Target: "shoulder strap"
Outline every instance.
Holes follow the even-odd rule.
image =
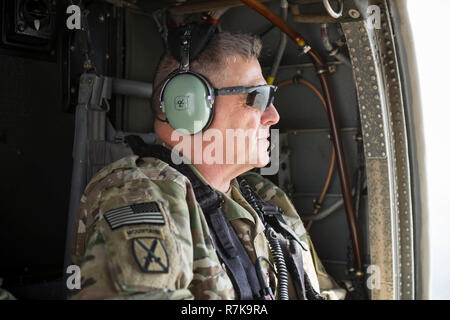
[[[299,299],[304,300],[324,300],[325,298],[315,291],[303,266],[303,259],[301,247],[305,250],[295,234],[287,225],[282,215],[282,210],[277,206],[269,203],[265,201],[251,188],[246,179],[242,177],[238,177],[238,181],[242,192],[245,198],[258,214],[266,228],[273,228],[278,235],[277,238],[279,241],[288,271],[296,285],[295,288]]]
[[[236,179],[238,180],[241,191],[246,199],[259,215],[262,222],[269,225],[278,233],[280,233],[293,239],[301,246],[303,250],[308,251],[303,245],[296,234],[289,228],[284,219],[282,215],[282,210],[277,206],[267,202],[262,199],[257,192],[255,192],[244,177],[240,176]]]
[[[226,266],[234,287],[240,300],[244,300],[265,299],[262,293],[262,288],[256,275],[255,267],[246,251],[230,223],[226,218],[221,208],[223,201],[219,193],[215,191],[212,187],[203,183],[191,169],[187,164],[174,164],[172,160],[170,150],[160,145],[147,145],[139,136],[131,135],[124,138],[135,154],[141,157],[152,157],[157,158],[171,166],[189,179],[192,185],[196,199],[205,215],[214,245],[219,258]]]

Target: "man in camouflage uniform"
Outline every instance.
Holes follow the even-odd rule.
[[[186,177],[166,163],[156,158],[133,155],[117,161],[102,169],[88,184],[80,203],[73,242],[73,262],[81,267],[81,289],[75,292],[72,299],[236,299],[236,293],[225,266],[221,263],[212,242],[205,215],[196,200],[191,183]],[[225,129],[254,129],[255,135],[250,137],[247,152],[258,152],[258,163],[207,164],[203,163],[189,165],[202,182],[208,184],[221,194],[224,200],[222,210],[234,229],[253,263],[261,256],[272,259],[262,223],[255,211],[242,195],[236,177],[242,175],[263,199],[280,207],[285,221],[302,243],[303,266],[314,289],[331,299],[344,298],[341,290],[326,272],[318,259],[300,218],[291,202],[283,191],[268,180],[257,174],[248,171],[254,167],[264,167],[269,161],[267,149],[261,151],[253,147],[263,140],[267,140],[270,126],[278,122],[279,116],[273,105],[262,111],[246,106],[244,95],[218,96],[215,102],[215,117],[209,129],[196,135],[206,134],[208,130],[215,129],[225,134]],[[216,88],[231,86],[248,86],[265,84],[257,58],[261,49],[260,41],[250,36],[221,33],[213,37],[206,48],[191,64],[191,69],[207,77]],[[160,63],[155,76],[155,97],[159,96],[158,85],[179,65],[170,55],[166,55]],[[160,139],[159,143],[170,149],[176,147],[177,142],[171,141],[173,130],[168,123],[156,120],[154,128]],[[116,218],[129,212],[139,212],[144,206],[153,213],[145,215],[139,221]],[[263,265],[267,280],[275,291],[277,279],[268,265]],[[291,280],[289,284],[289,298],[297,298]],[[203,147],[210,145],[211,141],[202,141]],[[165,117],[156,107],[158,118]],[[159,101],[155,100],[153,104],[159,107]]]

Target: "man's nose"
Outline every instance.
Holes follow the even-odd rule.
[[[273,104],[271,104],[263,113],[261,117],[261,124],[263,125],[270,126],[275,124],[279,122],[280,117],[278,113],[278,112]]]

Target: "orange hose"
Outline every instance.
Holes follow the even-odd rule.
[[[258,1],[240,0],[245,4],[253,9],[265,17],[281,29],[282,33],[283,32],[301,47],[304,47],[306,44],[305,40],[289,25],[280,17],[272,12],[272,11]]]
[[[325,182],[321,193],[318,200],[317,200],[316,204],[321,205],[323,203],[325,196],[330,184],[332,176],[335,166],[335,149],[332,143],[332,149],[330,163],[329,165],[327,177]],[[311,219],[306,226],[306,230],[309,231],[313,222]],[[313,214],[317,214],[319,212],[319,208],[315,207],[313,211]]]
[[[240,0],[245,4],[262,15],[286,34],[309,55],[317,71],[325,99],[330,122],[331,131],[334,138],[333,143],[336,150],[336,155],[338,170],[348,224],[352,241],[354,257],[354,262],[356,266],[356,274],[362,274],[362,248],[351,190],[343,148],[343,145],[339,130],[338,118],[329,80],[327,73],[328,71],[320,55],[313,49],[308,46],[301,35],[290,26],[283,19],[272,12],[262,4],[255,0]]]
[[[325,181],[320,195],[316,203],[316,204],[320,206],[323,202],[331,181],[332,175],[334,171],[335,165],[335,160],[336,154],[334,145],[332,144],[331,158],[330,161],[327,176]],[[288,79],[280,82],[276,85],[279,88],[296,82],[301,83],[307,86],[314,92],[321,102],[328,117],[327,107],[325,100],[323,96],[317,88],[310,82],[304,79],[300,78],[294,79]],[[306,228],[307,232],[311,227],[313,221],[308,221]],[[317,214],[319,211],[319,207],[314,207],[313,214]]]

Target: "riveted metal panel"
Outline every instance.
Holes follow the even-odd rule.
[[[372,274],[374,277],[379,276],[379,287],[373,286],[371,293],[372,299],[378,300],[395,299],[397,295],[396,284],[396,263],[394,254],[395,250],[395,242],[393,240],[394,227],[395,223],[391,216],[392,204],[392,199],[389,190],[388,182],[390,178],[388,162],[381,159],[367,159],[366,163],[367,185],[368,189],[369,223],[369,237],[371,264],[377,266],[380,273],[379,275]]]
[[[366,163],[366,169],[368,192],[369,220],[369,242],[371,263],[380,269],[379,287],[372,287],[371,294],[372,299],[395,299],[397,295],[396,284],[396,263],[394,257],[395,243],[392,195],[391,177],[389,165],[390,150],[386,145],[390,141],[386,139],[385,126],[388,122],[381,69],[381,63],[375,34],[372,29],[368,28],[365,21],[350,23],[343,23],[342,26],[345,34],[353,68],[355,84],[358,99]]]
[[[393,149],[393,168],[395,179],[395,197],[397,224],[397,251],[399,262],[399,282],[400,286],[399,299],[414,299],[414,264],[412,226],[411,191],[410,173],[404,109],[398,65],[396,51],[394,43],[391,21],[389,12],[389,8],[386,1],[380,1],[381,13],[381,28],[376,30],[383,69],[385,82],[386,99],[389,106],[390,127],[391,131],[390,138],[390,143]]]
[[[370,245],[371,263],[380,267],[381,283],[379,288],[374,288],[371,293],[373,299],[414,299],[414,265],[412,229],[411,192],[407,137],[403,101],[389,11],[386,1],[372,1],[372,4],[379,6],[381,14],[381,24],[379,29],[372,28],[368,22],[342,23],[345,34],[353,67],[355,83],[358,99],[366,160],[366,168],[368,183]]]
[[[355,84],[358,98],[365,152],[366,158],[386,158],[386,139],[384,130],[383,107],[383,99],[382,81],[380,74],[380,67],[377,63],[376,51],[374,40],[374,35],[369,33],[363,22],[343,23],[344,33],[345,33],[353,67]]]

